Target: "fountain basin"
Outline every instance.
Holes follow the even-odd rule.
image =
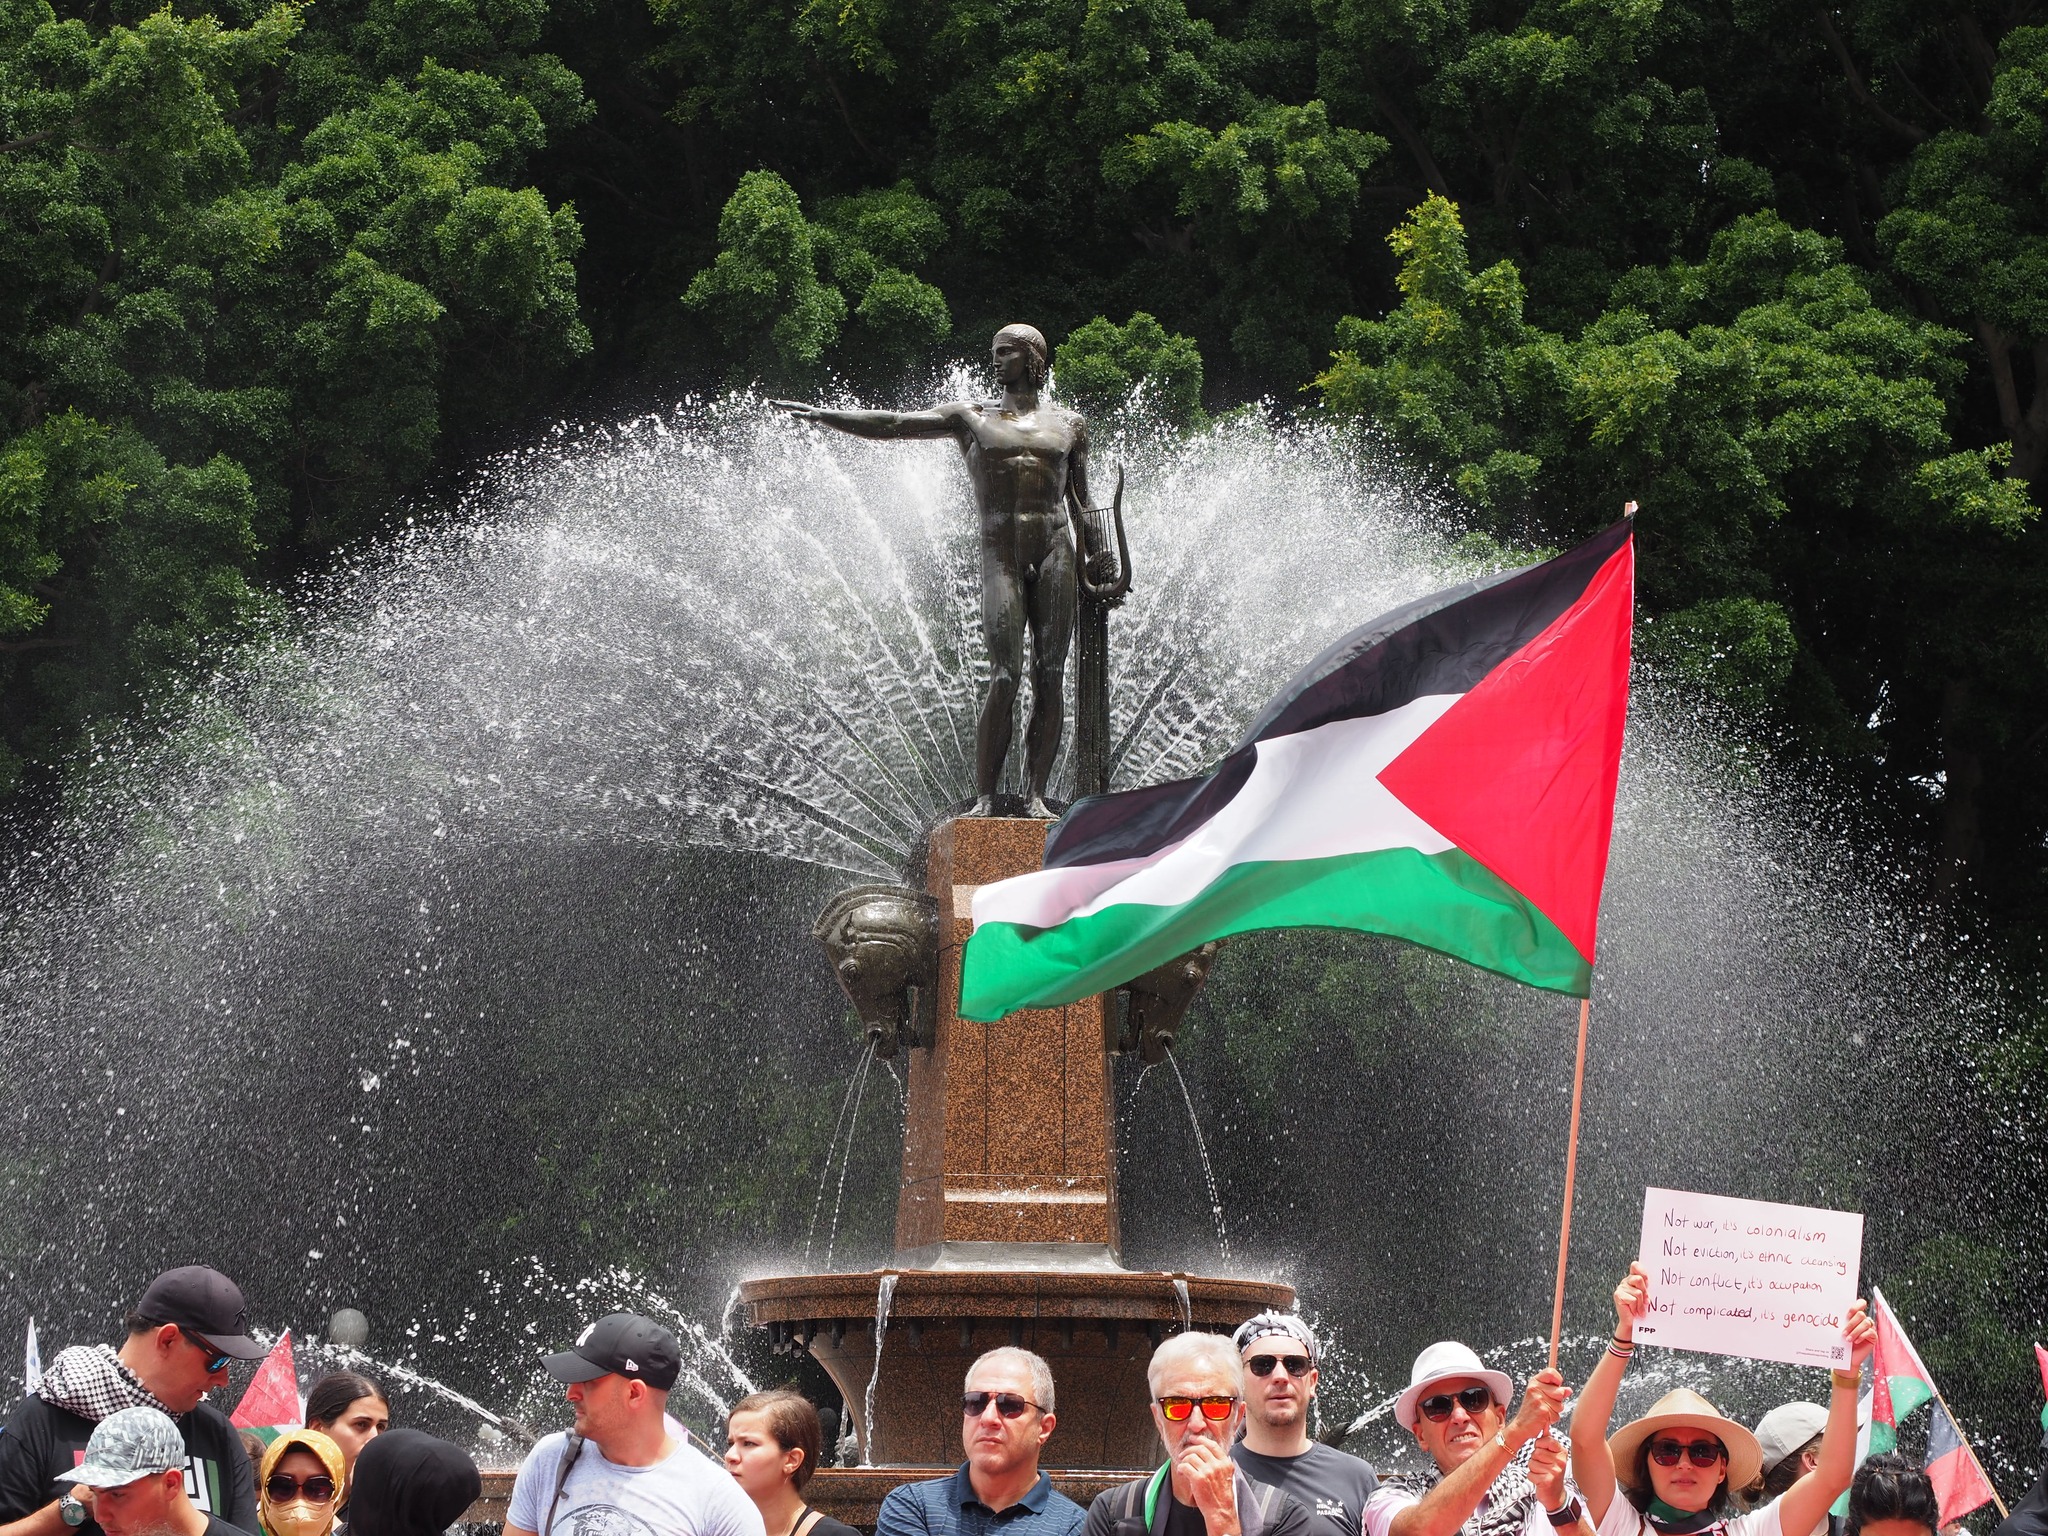
[[[777,1352],[807,1349],[824,1366],[846,1403],[870,1465],[952,1467],[961,1457],[958,1397],[968,1366],[984,1351],[1014,1344],[1045,1356],[1055,1375],[1058,1423],[1043,1460],[1050,1469],[1136,1469],[1155,1464],[1157,1448],[1144,1369],[1159,1340],[1185,1328],[1227,1332],[1260,1310],[1292,1307],[1295,1291],[1284,1283],[1173,1273],[1080,1268],[888,1268],[865,1272],[760,1278],[743,1283],[740,1296],[752,1325],[767,1329]],[[895,1276],[876,1378],[877,1299],[888,1276]],[[874,1423],[868,1422],[871,1379]]]

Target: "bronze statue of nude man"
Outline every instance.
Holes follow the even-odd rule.
[[[952,402],[917,412],[836,409],[790,401],[771,402],[795,416],[870,439],[953,439],[964,456],[980,519],[983,629],[992,670],[977,729],[976,801],[970,814],[988,817],[1011,741],[1026,629],[1030,634],[1034,700],[1025,749],[1028,816],[1051,817],[1044,797],[1063,734],[1063,673],[1075,626],[1077,587],[1073,522],[1088,528],[1091,519],[1070,518],[1068,509],[1091,510],[1087,501],[1088,431],[1083,416],[1040,399],[1048,368],[1044,336],[1028,325],[1012,324],[997,332],[992,347],[993,370],[1004,395],[998,402]],[[1087,550],[1090,574],[1099,579],[1114,574],[1117,556],[1108,549]]]

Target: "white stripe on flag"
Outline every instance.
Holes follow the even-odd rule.
[[[1400,848],[1436,855],[1455,846],[1380,785],[1377,775],[1452,707],[1463,694],[1423,696],[1381,715],[1343,720],[1257,743],[1254,767],[1238,794],[1209,821],[1180,842],[1149,856],[1106,864],[1044,870],[980,887],[973,900],[974,923],[1005,922],[1042,929],[1116,905],[1179,906],[1197,897],[1235,864],[1308,860]]]

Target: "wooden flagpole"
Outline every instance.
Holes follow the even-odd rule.
[[[1590,997],[1581,999],[1565,1178],[1548,1363],[1551,1370],[1556,1368],[1559,1353],[1568,1249],[1573,1203],[1577,1145],[1579,1132],[1590,1012]]]

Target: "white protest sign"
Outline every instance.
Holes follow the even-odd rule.
[[[1649,1311],[1634,1326],[1634,1339],[1663,1346],[1789,1363],[1846,1368],[1851,1356],[1839,1330],[1859,1284],[1862,1215],[1651,1187],[1646,1190],[1639,1255],[1649,1277]]]

